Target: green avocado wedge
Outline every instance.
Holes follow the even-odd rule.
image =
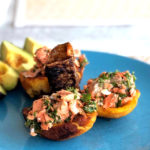
[[[23,50],[15,46],[11,43],[7,41],[3,41],[1,45],[0,54],[1,52],[1,57],[2,61],[6,62],[8,64],[19,73],[25,71],[30,70],[35,64],[35,62],[33,58],[30,54]]]
[[[0,84],[0,100],[4,97],[6,96],[6,92],[2,86]]]
[[[29,37],[27,37],[24,44],[24,48],[22,48],[31,54],[34,55],[37,49],[38,49],[42,47],[43,47],[43,46],[33,39]]]
[[[16,71],[14,70],[9,66],[5,63],[1,61],[0,62],[0,85],[1,85],[3,86],[5,90],[9,91],[15,88],[18,82],[18,79],[19,77]]]

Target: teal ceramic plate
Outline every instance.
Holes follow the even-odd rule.
[[[102,119],[98,118],[92,129],[86,133],[78,137],[65,141],[58,142],[56,141],[51,141],[38,136],[34,137],[30,137],[28,129],[24,128],[24,120],[21,112],[24,107],[31,105],[32,101],[24,92],[21,86],[18,86],[16,90],[9,92],[7,96],[2,100],[0,102],[0,150],[44,150],[79,150],[99,150],[97,149],[106,150],[150,150],[150,66],[144,63],[138,61],[123,57],[115,55],[103,53],[93,52],[85,52],[90,64],[86,67],[84,75],[81,84],[81,88],[86,83],[88,79],[96,77],[103,71],[114,71],[117,69],[121,71],[127,70],[134,71],[137,77],[136,86],[140,90],[141,94],[138,105],[132,113],[122,118],[118,119]]]

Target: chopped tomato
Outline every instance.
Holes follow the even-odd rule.
[[[48,124],[42,123],[41,125],[41,129],[44,130],[48,130],[49,127]]]
[[[42,110],[43,106],[43,100],[41,99],[37,99],[39,100],[35,100],[33,103],[33,109],[32,107],[33,113],[35,112],[38,112]]]
[[[134,98],[132,97],[126,97],[122,100],[121,104],[123,105],[132,100]]]
[[[126,89],[122,88],[121,89],[119,88],[113,88],[113,92],[115,93],[126,94]]]
[[[108,89],[109,91],[113,86],[113,85],[109,83],[105,82],[107,83],[104,83],[104,88]]]
[[[120,89],[119,88],[118,93],[122,94],[126,94],[126,89]]]
[[[115,94],[111,93],[111,94],[107,96],[104,100],[103,105],[104,108],[115,107],[116,107],[116,104],[118,100],[116,95],[115,97]]]
[[[44,48],[40,48],[36,51],[35,56],[35,58],[43,64],[44,64],[48,63],[49,59],[49,54],[50,50],[46,47],[42,47]]]

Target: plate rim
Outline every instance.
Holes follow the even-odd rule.
[[[81,52],[86,52],[95,53],[101,53],[107,55],[111,55],[124,58],[125,59],[129,59],[127,60],[134,61],[140,63],[141,63],[148,66],[149,68],[150,66],[150,64],[147,63],[143,61],[136,59],[129,57],[131,56],[126,56],[122,55],[109,52],[100,51],[94,50],[89,50],[81,49]],[[84,54],[85,53],[83,53],[83,54]]]

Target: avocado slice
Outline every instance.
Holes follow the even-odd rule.
[[[5,95],[6,97],[6,92],[2,86],[0,84],[0,101]]]
[[[40,47],[44,47],[43,46],[33,39],[29,37],[27,37],[24,44],[24,50],[25,50],[31,54],[34,55],[37,49],[42,48]]]
[[[14,70],[9,66],[5,63],[1,61],[0,62],[0,86],[1,84],[4,88],[4,89],[9,91],[10,90],[14,89],[16,86],[17,85],[19,76],[15,70]]]
[[[30,70],[35,64],[35,62],[33,58],[30,54],[15,46],[9,42],[7,41],[3,41],[1,45],[1,59],[11,66],[14,69],[18,72],[21,73],[19,72]]]

